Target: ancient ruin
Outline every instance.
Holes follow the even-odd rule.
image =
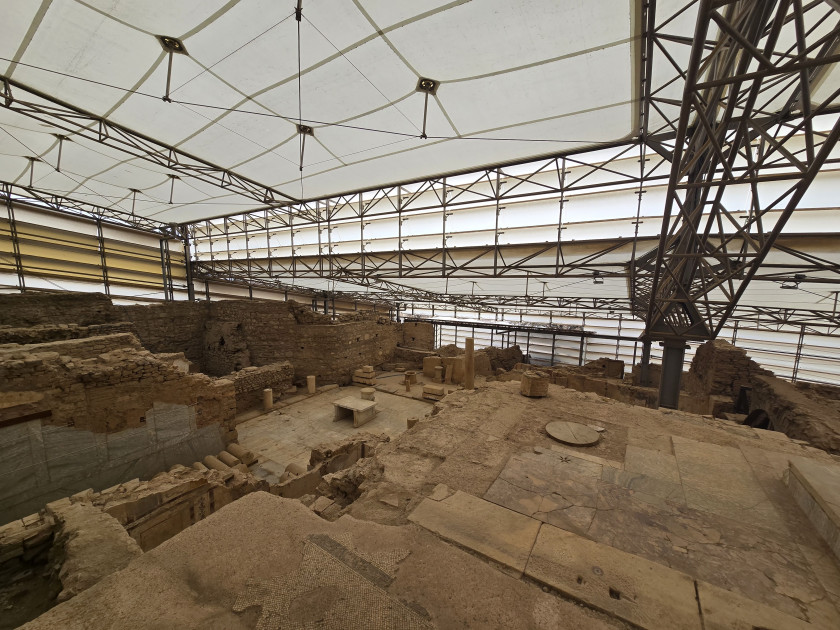
[[[192,626],[204,617],[201,592],[219,592],[209,610],[226,625],[304,623],[307,618],[362,621],[372,606],[387,606],[382,627],[448,627],[452,624],[549,628],[567,614],[583,627],[707,627],[832,628],[838,622],[840,435],[837,388],[788,383],[757,364],[739,347],[718,340],[699,347],[682,381],[679,410],[656,409],[657,388],[638,383],[638,368],[607,357],[581,365],[529,366],[518,348],[435,348],[432,324],[397,324],[370,311],[345,321],[319,315],[293,302],[228,302],[117,307],[102,294],[33,294],[0,297],[0,440],[5,445],[0,466],[0,602],[6,612],[2,627],[78,628],[97,616],[133,618],[141,625]],[[136,588],[163,557],[172,607],[150,609],[144,590]],[[476,588],[445,587],[431,562],[452,568]],[[348,573],[319,578],[325,595],[310,595],[309,573],[327,570],[332,562]],[[350,609],[333,599],[345,591],[360,600]],[[435,575],[434,583],[418,588],[416,571]],[[495,601],[504,593],[519,601],[512,609]],[[288,593],[282,607],[272,601],[272,589]],[[291,537],[281,545],[268,542],[280,531]],[[232,562],[240,568],[233,576],[221,571]],[[203,575],[190,587],[185,572]]]
[[[840,630],[840,26],[840,0],[289,0],[1,0],[0,5],[0,630],[452,630]]]

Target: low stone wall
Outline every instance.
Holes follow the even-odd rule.
[[[13,628],[30,621],[56,604],[72,597],[123,567],[133,558],[153,548],[247,493],[268,489],[268,485],[252,475],[236,470],[220,471],[177,465],[147,481],[133,479],[98,492],[90,489],[51,502],[42,510],[0,526],[0,600],[4,605],[0,627]]]
[[[134,324],[130,322],[115,322],[117,323],[93,324],[85,326],[77,324],[70,324],[40,325],[32,327],[0,327],[0,345],[12,343],[19,344],[37,344],[55,341],[85,338],[122,333],[136,333]]]
[[[260,367],[250,367],[225,377],[233,382],[236,395],[236,409],[238,413],[261,406],[263,398],[263,390],[267,388],[273,389],[275,397],[291,386],[294,373],[294,368],[290,362],[285,361]]]

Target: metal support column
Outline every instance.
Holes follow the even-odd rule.
[[[685,340],[679,339],[666,339],[664,342],[662,369],[659,392],[659,406],[674,409],[678,408],[679,402],[681,377],[683,369],[686,346]]]
[[[650,386],[650,369],[649,371],[650,364],[651,340],[647,338],[642,340],[642,350],[640,364],[640,374],[639,385],[645,387]]]
[[[107,262],[102,227],[102,223],[100,219],[96,220],[98,250],[100,257],[100,264],[104,290],[106,295],[110,296],[110,288],[107,267]]]
[[[164,301],[172,301],[174,298],[172,288],[171,268],[168,247],[168,241],[165,237],[160,240],[160,254],[161,260],[162,282],[164,293]]]
[[[23,294],[26,290],[24,274],[14,211],[11,193],[11,187],[4,184],[3,188],[6,204],[8,216],[10,236],[12,243],[14,263],[18,279],[18,288]]]
[[[794,363],[792,372],[791,381],[795,383],[797,379],[801,357],[805,333],[805,325],[801,326],[798,338]]]
[[[185,271],[188,296],[188,300],[191,302],[195,301],[195,291],[192,264],[191,255],[191,251],[189,235],[189,231],[186,227],[182,227],[181,234],[184,250]]]

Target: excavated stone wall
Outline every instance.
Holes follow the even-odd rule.
[[[362,365],[378,365],[390,359],[398,345],[418,344],[429,345],[433,335],[433,326],[424,323],[410,324],[408,329],[370,312],[360,312],[342,316],[334,323],[329,315],[313,312],[308,306],[294,302],[266,302],[246,300],[211,302],[180,302],[140,306],[113,306],[107,296],[100,294],[34,294],[0,296],[0,336],[32,343],[56,339],[53,329],[59,324],[78,324],[63,329],[64,338],[91,336],[93,325],[120,324],[120,330],[133,331],[146,349],[156,353],[181,353],[201,371],[213,376],[221,376],[252,366],[261,366],[288,360],[295,366],[295,379],[301,383],[307,375],[316,375],[320,382],[348,383],[353,370]],[[27,333],[10,329],[31,327]]]
[[[429,351],[434,349],[435,339],[435,333],[433,324],[426,322],[406,322],[402,324],[402,339],[400,345],[403,347]]]
[[[235,438],[236,391],[233,381],[185,373],[186,361],[182,354],[156,355],[144,349],[132,334],[119,334],[38,344],[0,346],[0,443],[4,444],[0,467],[0,512],[3,521],[26,514],[52,500],[87,487],[102,488],[134,476],[150,476],[177,463],[189,463],[216,451]]]
[[[261,406],[263,390],[269,388],[273,390],[275,397],[291,386],[294,373],[294,369],[291,363],[285,361],[260,367],[249,367],[229,375],[228,379],[233,381],[236,394],[236,403],[237,413]]]
[[[21,346],[13,344],[0,347],[0,392],[33,392],[42,395],[35,411],[49,411],[48,425],[73,427],[106,433],[143,426],[145,414],[156,403],[194,406],[197,427],[230,422],[234,409],[233,386],[198,374],[184,374],[169,357],[162,358],[144,349],[132,334],[120,334]]]
[[[116,323],[93,324],[86,326],[75,324],[42,324],[32,327],[0,327],[0,345],[9,343],[24,344],[46,343],[47,342],[125,333],[137,334],[134,324],[130,322],[114,322]]]
[[[693,394],[721,395],[737,397],[742,387],[749,387],[756,376],[771,374],[748,357],[746,351],[720,339],[704,343],[697,348],[688,373],[684,378],[682,389]]]
[[[750,394],[750,411],[763,410],[769,416],[772,428],[793,438],[807,441],[811,445],[836,454],[840,454],[840,400],[813,394],[815,390],[802,389],[789,382],[770,375],[758,375],[751,380],[752,390]]]
[[[44,509],[0,526],[0,611],[0,628],[14,628],[36,617],[59,602],[67,600],[123,567],[132,559],[153,548],[233,501],[251,492],[268,489],[268,485],[252,475],[236,470],[220,471],[177,465],[147,481],[133,479],[98,492],[89,489],[47,504]]]
[[[212,374],[225,373],[231,369],[265,365],[282,361],[290,361],[294,367],[295,382],[302,382],[307,375],[317,375],[319,382],[348,384],[353,370],[364,364],[379,365],[391,357],[402,335],[401,327],[382,319],[360,319],[344,323],[329,323],[328,317],[307,310],[292,302],[262,302],[225,301],[211,304],[211,316],[205,330],[205,369]]]
[[[209,314],[209,302],[171,302],[162,304],[121,306],[114,307],[119,319],[133,323],[137,335],[144,347],[155,353],[174,352],[182,352],[186,358],[200,368],[204,360],[204,347],[203,338],[204,330]]]
[[[79,293],[75,292],[37,293],[30,292],[23,294],[0,294],[0,326],[21,327],[28,327],[40,325],[52,325],[62,323],[75,323],[84,326],[119,321],[110,299],[102,293]]]

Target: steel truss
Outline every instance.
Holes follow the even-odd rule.
[[[731,315],[814,178],[829,160],[840,136],[840,121],[826,133],[815,130],[815,119],[840,105],[840,91],[830,94],[818,104],[811,103],[815,83],[830,65],[839,61],[840,23],[824,3],[796,0],[701,0],[698,4],[697,30],[692,41],[676,41],[660,32],[654,35],[654,41],[692,47],[688,70],[680,71],[685,84],[671,151],[673,156],[659,247],[634,261],[633,311],[646,320],[646,333],[650,338],[703,339],[715,338]],[[748,187],[751,199],[747,220],[743,224],[723,202],[724,192],[735,186]],[[784,182],[785,192],[767,198],[759,185],[769,182]],[[770,211],[782,209],[771,229],[764,220]],[[827,33],[813,25],[826,23],[825,13],[833,18]],[[792,28],[794,45],[787,47],[781,43]],[[651,107],[659,107],[655,92],[650,99]],[[804,137],[803,147],[793,140]],[[716,26],[717,39],[709,39]],[[673,108],[673,100],[661,99]]]
[[[173,173],[216,186],[262,204],[277,206],[297,200],[293,197],[173,147],[33,89],[5,76],[0,76],[3,92],[0,104],[10,110],[46,124],[75,138],[84,138],[94,143],[104,145],[165,168]],[[31,101],[20,98],[21,94],[37,97]]]
[[[631,298],[550,297],[538,294],[521,296],[500,295],[446,294],[424,291],[371,277],[342,277],[340,281],[353,283],[366,288],[366,292],[331,291],[305,287],[283,279],[259,277],[240,271],[215,271],[203,263],[198,263],[194,271],[196,281],[224,282],[298,293],[324,299],[336,299],[383,304],[404,310],[409,303],[429,308],[438,307],[459,309],[502,315],[522,312],[561,316],[612,318],[635,313]],[[832,334],[840,330],[840,311],[835,303],[833,310],[767,307],[740,304],[733,314],[738,321],[769,330],[779,331],[791,326],[803,327],[816,334]]]
[[[737,304],[750,280],[789,281],[792,272],[840,274],[837,264],[791,246],[779,234],[819,168],[840,162],[831,152],[837,140],[838,126],[825,134],[814,129],[816,117],[840,111],[837,93],[812,106],[811,87],[828,65],[839,61],[837,15],[828,34],[805,24],[825,24],[828,18],[810,18],[828,5],[800,0],[690,0],[673,15],[658,16],[655,0],[643,1],[638,136],[632,140],[575,150],[537,160],[528,175],[509,165],[333,197],[299,201],[5,79],[3,85],[6,108],[264,204],[251,212],[176,226],[11,186],[47,208],[165,234],[194,245],[210,242],[209,260],[194,255],[195,278],[285,290],[308,295],[394,305],[404,302],[442,304],[491,312],[508,308],[630,313],[646,319],[650,335],[704,339],[717,335],[730,316],[764,325],[806,325],[825,330],[839,325],[836,311],[745,306]],[[416,289],[396,281],[406,278],[586,278],[595,274],[628,279],[630,299],[446,294]],[[570,242],[564,239],[564,209],[577,195],[610,191],[635,192],[639,201],[634,238]],[[552,200],[558,204],[557,223],[542,227],[553,236],[550,242],[513,244],[500,243],[500,211],[529,200]],[[486,245],[467,248],[450,246],[447,216],[479,206],[495,208],[496,222]],[[645,186],[669,187],[660,238],[640,238],[638,228]],[[439,248],[406,247],[402,222],[431,211],[442,216]],[[367,247],[364,227],[370,220],[391,218],[397,224],[397,248]],[[748,186],[753,196],[745,223],[721,203],[726,187]],[[302,288],[295,280],[320,279],[357,285],[365,291],[336,292]],[[336,225],[358,224],[359,238],[350,254],[331,235]],[[300,255],[294,234],[305,227],[318,230],[317,254]],[[695,37],[670,31],[680,13],[698,10]],[[773,200],[758,195],[761,183],[788,182],[789,191]],[[778,268],[762,264],[772,247],[797,261]],[[672,68],[673,79],[654,85],[654,63]],[[271,237],[281,231],[289,235],[288,254],[279,255]],[[779,42],[779,33],[794,29],[796,45],[786,50]],[[52,104],[46,106],[17,99],[27,92]],[[781,213],[772,229],[765,229],[770,212]],[[678,50],[692,50],[687,71]],[[612,157],[605,158],[591,152],[609,148]],[[231,246],[244,237],[245,247]]]
[[[62,196],[47,194],[36,189],[6,182],[0,182],[0,199],[6,202],[32,206],[42,210],[46,210],[90,220],[97,223],[102,223],[124,228],[134,229],[152,233],[171,238],[182,240],[182,231],[178,225],[164,223],[112,208],[108,208]]]

